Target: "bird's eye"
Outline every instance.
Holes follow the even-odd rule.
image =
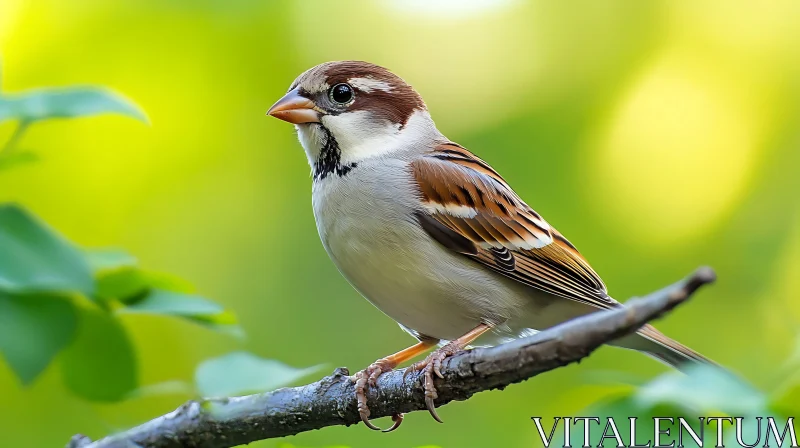
[[[340,83],[332,87],[329,92],[329,95],[332,101],[339,104],[346,104],[350,102],[353,98],[354,94],[352,87],[349,85],[344,83]]]

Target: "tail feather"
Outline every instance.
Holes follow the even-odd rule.
[[[668,337],[650,325],[646,325],[639,330],[635,335],[630,335],[615,342],[614,344],[624,348],[629,348],[643,352],[651,357],[672,367],[682,371],[688,367],[695,364],[706,364],[716,366],[720,365],[694,350]]]

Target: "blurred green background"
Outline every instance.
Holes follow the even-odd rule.
[[[330,263],[318,239],[311,210],[309,167],[290,126],[263,114],[302,70],[321,62],[340,59],[365,59],[390,68],[419,89],[441,131],[494,165],[524,199],[577,245],[620,300],[662,287],[705,263],[717,269],[719,282],[657,324],[664,332],[735,370],[761,388],[771,384],[775,369],[795,347],[800,309],[800,3],[789,0],[761,4],[718,1],[569,2],[390,0],[363,2],[208,0],[76,0],[1,0],[0,43],[4,92],[40,87],[98,83],[120,91],[147,111],[152,126],[114,116],[42,123],[29,131],[20,147],[35,149],[42,161],[0,174],[0,201],[19,201],[82,247],[123,246],[150,268],[175,273],[193,282],[202,293],[236,312],[248,338],[243,342],[179,320],[127,315],[124,320],[137,348],[141,384],[190,379],[198,362],[240,348],[299,367],[321,364],[361,369],[377,358],[407,346],[413,340],[354,291]],[[530,416],[572,415],[620,388],[598,378],[651,377],[666,368],[636,353],[603,348],[586,361],[440,410],[446,425],[437,424],[425,413],[410,414],[402,430],[386,435],[358,427],[333,427],[288,438],[295,446],[538,446],[540,442]],[[172,410],[189,397],[181,394],[146,397],[111,405],[89,404],[66,391],[53,365],[32,386],[24,388],[0,360],[0,446],[61,446],[77,431],[97,438]],[[12,123],[0,125],[3,142],[12,132]],[[282,441],[255,443],[255,447],[277,447]]]

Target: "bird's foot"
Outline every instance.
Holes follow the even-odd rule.
[[[435,410],[434,401],[438,396],[434,382],[434,374],[443,380],[444,377],[441,371],[442,364],[445,359],[461,351],[464,347],[457,341],[453,341],[432,352],[423,360],[408,367],[404,373],[404,379],[411,372],[423,371],[425,400],[426,406],[433,418],[442,424],[443,422]]]
[[[355,391],[359,415],[362,421],[368,428],[385,432],[389,432],[393,431],[399,427],[403,420],[403,414],[399,413],[392,416],[393,423],[390,428],[383,430],[373,424],[369,421],[370,411],[367,404],[366,391],[368,387],[377,387],[377,380],[381,374],[391,371],[397,366],[391,359],[384,358],[376,361],[365,369],[359,372],[354,375],[355,385]]]

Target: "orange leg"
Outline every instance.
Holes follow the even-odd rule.
[[[430,340],[424,340],[426,341],[421,341],[414,345],[382,359],[379,361],[383,361],[392,366],[391,368],[395,368],[400,364],[414,358],[427,351],[438,343],[438,341]]]
[[[463,350],[471,343],[484,333],[493,327],[487,324],[481,324],[459,338],[450,342],[442,347],[432,352],[425,360],[414,364],[406,370],[406,374],[411,371],[423,371],[424,375],[425,399],[427,408],[434,419],[441,423],[442,421],[435,410],[434,401],[438,396],[433,381],[434,374],[440,378],[444,378],[440,370],[442,363],[446,358],[455,354]]]
[[[402,363],[418,356],[437,344],[439,340],[432,340],[426,339],[414,345],[389,356],[379,359],[362,371],[358,372],[355,376],[355,388],[358,405],[358,409],[361,419],[368,428],[376,430],[381,430],[369,421],[370,412],[367,405],[366,394],[366,390],[368,386],[376,387],[377,380],[381,374],[392,370]],[[389,432],[398,428],[402,422],[403,418],[403,414],[397,414],[392,417],[393,422],[393,426],[383,432]]]

